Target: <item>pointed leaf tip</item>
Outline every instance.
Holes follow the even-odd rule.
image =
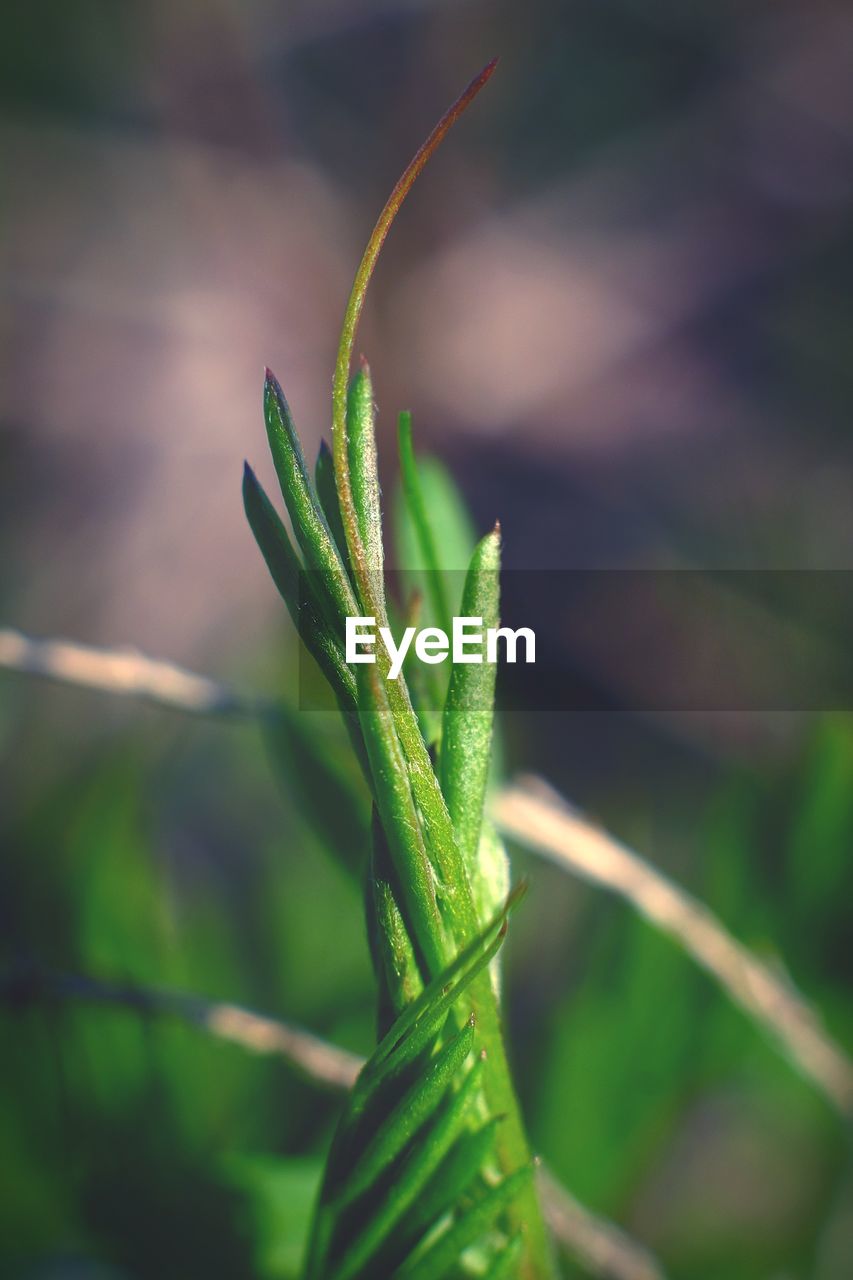
[[[340,337],[333,381],[333,444],[337,487],[355,577],[362,595],[369,600],[371,596],[367,558],[362,544],[354,505],[347,442],[347,393],[352,352],[367,289],[380,251],[389,229],[414,182],[451,127],[467,108],[494,71],[497,62],[493,58],[473,80],[443,115],[404,171],[387,200],[372,232],[358,268],[346,308]]]
[[[292,417],[289,405],[280,383],[272,371],[266,367],[263,392],[265,404],[271,399],[276,402],[280,412],[285,419],[290,421]]]

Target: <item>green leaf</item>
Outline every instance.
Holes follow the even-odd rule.
[[[411,645],[403,661],[403,675],[419,729],[431,756],[435,754],[440,740],[442,707],[447,684],[447,676],[440,666],[425,665],[418,659],[414,646]],[[396,607],[394,600],[388,602],[392,630],[398,644],[407,627],[418,629],[423,625],[423,597],[419,590],[404,597],[404,608],[402,612]]]
[[[437,594],[446,599],[448,611],[458,613],[465,573],[475,544],[473,527],[462,497],[448,471],[435,458],[423,457],[412,463],[428,530],[430,563],[425,558],[421,541],[408,504],[403,485],[399,488],[394,506],[396,563],[403,573],[403,587],[408,596],[408,612],[416,615],[409,620],[417,626],[443,625],[433,605]],[[410,659],[405,668],[406,678],[425,739],[432,748],[440,743],[442,714],[448,683],[448,672],[444,666],[426,667],[414,660],[410,650]]]
[[[440,780],[461,855],[470,874],[476,867],[491,756],[496,672],[495,663],[483,662],[453,664],[444,710],[440,762]],[[466,577],[462,605],[462,616],[482,618],[483,628],[498,627],[499,621],[500,532],[498,526],[476,546]]]
[[[243,496],[245,510],[250,526],[277,588],[287,606],[301,639],[317,662],[346,712],[352,717],[356,715],[355,680],[350,669],[346,664],[341,647],[326,621],[314,591],[314,576],[303,573],[300,561],[283,524],[247,462],[244,467]]]
[[[415,1201],[436,1181],[436,1171],[445,1167],[448,1153],[463,1152],[454,1167],[467,1185],[485,1173],[484,1161],[491,1161],[495,1130],[504,1122],[497,1117],[471,1135],[465,1127],[479,1098],[484,1063],[480,1060],[467,1067],[478,1030],[470,1013],[462,1030],[432,1053],[432,1047],[460,996],[494,956],[505,934],[507,913],[517,898],[514,894],[499,915],[402,1014],[363,1069],[335,1135],[315,1217],[306,1272],[307,1280],[365,1280],[387,1272],[385,1262],[377,1269],[376,1258],[390,1258],[389,1249],[396,1249],[395,1265],[439,1224],[431,1220],[420,1223],[416,1237],[410,1240]],[[513,1184],[511,1179],[476,1199],[477,1229],[468,1242],[473,1243],[494,1230]],[[476,1224],[467,1206],[463,1217],[466,1239]],[[488,1212],[492,1196],[496,1212]]]
[[[456,605],[461,597],[462,581],[477,540],[471,517],[462,494],[453,477],[445,465],[436,457],[420,454],[416,459],[418,481],[432,530],[440,530],[440,537],[434,537],[440,570],[447,576],[450,604]],[[400,484],[395,496],[394,509],[394,542],[397,566],[411,572],[423,572],[426,568],[416,531]]]
[[[517,1274],[517,1266],[522,1253],[524,1240],[524,1233],[520,1231],[502,1248],[495,1262],[485,1275],[482,1280],[514,1280]]]
[[[369,365],[362,359],[362,365],[350,383],[347,399],[347,430],[352,493],[361,539],[364,546],[367,566],[373,583],[374,600],[384,600],[383,573],[384,558],[377,455],[374,423],[375,411]],[[377,620],[383,624],[388,623],[385,613]]]
[[[335,483],[333,457],[325,440],[321,440],[315,467],[315,487],[319,501],[343,563],[348,567],[348,553],[345,535]]]
[[[333,449],[338,494],[354,575],[363,605],[370,601],[370,575],[355,509],[348,442],[347,405],[347,389],[355,339],[369,284],[385,239],[402,204],[417,178],[454,123],[458,120],[495,71],[495,58],[477,75],[440,119],[398,180],[383,208],[370,236],[357,271],[345,310],[339,342],[332,387]]]
[[[369,940],[380,989],[380,1025],[383,1033],[398,1015],[422,993],[424,984],[413,944],[398,904],[399,888],[395,887],[393,869],[384,829],[374,806],[370,866],[367,883],[366,902]]]
[[[440,1221],[461,1205],[493,1155],[497,1129],[501,1121],[499,1117],[488,1121],[476,1130],[462,1133],[435,1171],[406,1221],[407,1238],[410,1244],[424,1235],[431,1224]]]
[[[421,561],[426,572],[426,586],[437,625],[449,635],[452,627],[452,616],[445,582],[436,542],[420,483],[413,447],[411,414],[406,411],[400,413],[398,421],[398,436],[403,492],[409,514],[419,547]]]
[[[481,826],[476,862],[471,871],[472,890],[482,919],[488,919],[505,899],[510,887],[510,864],[504,841],[492,823],[485,816]],[[497,960],[492,967],[493,976],[498,979]]]
[[[267,369],[264,387],[264,413],[270,447],[281,490],[292,522],[295,535],[304,553],[308,569],[315,571],[322,586],[320,601],[327,620],[336,631],[342,631],[344,617],[357,614],[356,603],[347,572],[308,474],[303,453],[289,407],[279,384],[271,372]]]
[[[368,698],[374,703],[369,709],[376,730],[387,735],[381,751],[384,756],[399,755],[405,763],[415,816],[441,906],[441,918],[459,945],[475,936],[479,922],[465,866],[458,849],[451,819],[403,678],[392,680],[382,678],[386,669],[378,664],[359,668],[372,674],[357,684],[359,703],[367,710]],[[435,974],[450,954],[439,933],[428,946],[424,944],[425,954],[438,947],[439,962],[430,969]],[[391,848],[394,854],[394,840],[389,833]],[[404,878],[404,870],[398,866],[398,873]]]
[[[404,1215],[408,1214],[468,1119],[473,1109],[481,1082],[482,1062],[476,1062],[468,1071],[459,1087],[447,1102],[422,1142],[413,1148],[405,1164],[393,1180],[391,1187],[374,1215],[348,1248],[340,1267],[335,1273],[334,1280],[352,1280],[376,1255],[383,1245],[394,1240],[395,1231]]]
[[[409,931],[415,936],[434,975],[452,954],[450,936],[463,943],[475,934],[478,922],[463,862],[459,855],[450,818],[404,679],[389,680],[387,656],[379,647],[376,664],[359,667],[357,698],[375,795],[403,893],[401,904]],[[352,383],[346,422],[347,461],[343,472],[336,466],[338,493],[362,607],[380,620],[387,619],[381,570],[382,547],[374,432],[372,391],[366,366]],[[345,512],[344,494],[352,505],[350,525]],[[441,894],[442,908],[440,913],[436,894]]]
[[[360,1154],[357,1165],[345,1188],[337,1197],[338,1207],[344,1207],[366,1191],[382,1172],[388,1168],[435,1111],[472,1050],[475,1033],[474,1021],[471,1016],[462,1030],[436,1055],[423,1075],[409,1088],[384,1121],[377,1128]]]
[[[522,882],[510,894],[503,908],[495,917],[451,963],[425,989],[421,996],[406,1009],[378,1046],[355,1085],[351,1100],[351,1109],[363,1109],[370,1092],[380,1085],[388,1072],[412,1061],[438,1031],[452,1005],[498,952],[506,933],[508,916],[526,892],[526,885]]]
[[[427,850],[411,785],[409,768],[398,737],[387,690],[388,684],[382,678],[378,665],[363,664],[358,667],[357,692],[360,725],[368,756],[376,801],[403,896],[402,906],[406,914],[407,926],[421,948],[432,973],[437,973],[447,959],[449,944],[438,906],[434,873]]]
[[[444,1275],[458,1260],[464,1251],[472,1245],[492,1227],[497,1217],[530,1182],[532,1177],[532,1166],[525,1166],[506,1177],[489,1191],[466,1212],[456,1220],[452,1226],[422,1253],[409,1260],[394,1273],[393,1280],[436,1280]]]

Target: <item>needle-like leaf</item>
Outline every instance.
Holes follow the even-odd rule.
[[[397,1157],[434,1112],[470,1053],[474,1042],[475,1026],[472,1016],[460,1032],[439,1052],[423,1075],[409,1089],[387,1117],[377,1128],[360,1154],[357,1165],[343,1190],[336,1199],[338,1208],[343,1208],[361,1195]]]
[[[345,662],[341,646],[332,632],[313,589],[313,575],[306,575],[284,525],[249,465],[245,463],[243,487],[244,506],[250,526],[275,584],[286,604],[303,642],[314,657],[349,716],[356,717],[356,684],[352,672]]]
[[[348,553],[335,482],[333,457],[326,440],[321,440],[315,465],[314,483],[318,498],[336,546],[344,563],[348,567]]]
[[[377,665],[364,664],[358,667],[357,690],[360,723],[369,762],[377,805],[387,835],[390,852],[401,883],[407,917],[414,935],[433,973],[440,972],[449,955],[449,942],[438,906],[434,873],[427,850],[412,791],[408,766],[399,743],[385,683]]]
[[[402,204],[417,178],[452,126],[464,112],[494,72],[497,62],[495,58],[478,74],[443,116],[419,149],[393,189],[375,225],[357,271],[344,316],[333,382],[333,450],[339,498],[354,574],[365,604],[369,598],[369,567],[364,546],[359,532],[352,488],[346,417],[347,386],[355,337],[368,286],[386,236]]]
[[[441,1201],[433,1187],[442,1168],[452,1181],[438,1180],[457,1192],[476,1182],[473,1207],[479,1213],[476,1222],[465,1207],[466,1239],[484,1241],[496,1229],[505,1201],[494,1197],[494,1213],[488,1213],[491,1191],[481,1194],[480,1171],[494,1144],[494,1130],[503,1122],[497,1117],[471,1135],[465,1128],[480,1100],[479,1088],[485,1063],[482,1058],[467,1067],[478,1034],[474,1018],[469,1013],[462,1029],[433,1053],[430,1048],[462,994],[491,959],[505,934],[506,916],[514,897],[494,922],[406,1009],[367,1063],[355,1087],[332,1144],[309,1246],[306,1280],[371,1280],[424,1246],[424,1240],[440,1222],[423,1216],[421,1204]]]
[[[472,1112],[481,1080],[481,1062],[477,1062],[468,1071],[459,1087],[443,1108],[425,1140],[414,1148],[373,1217],[366,1224],[348,1248],[332,1280],[352,1280],[375,1256],[382,1246],[393,1240],[395,1229],[416,1202]]]
[[[408,1216],[404,1225],[406,1243],[410,1252],[415,1242],[426,1234],[430,1224],[441,1221],[468,1198],[475,1183],[479,1183],[483,1167],[493,1156],[496,1134],[502,1118],[498,1117],[488,1121],[475,1130],[462,1132],[440,1163]]]
[[[481,828],[491,756],[496,672],[496,665],[482,660],[478,662],[453,664],[444,711],[440,761],[440,779],[460,851],[470,875],[476,869]],[[475,547],[465,582],[461,615],[481,619],[483,628],[497,628],[499,621],[500,531],[498,526]]]
[[[508,914],[518,903],[526,890],[525,882],[521,882],[508,897],[502,909],[445,970],[432,980],[418,999],[406,1009],[375,1050],[366,1069],[355,1085],[351,1105],[354,1110],[362,1110],[371,1091],[381,1083],[388,1072],[415,1059],[443,1023],[451,1006],[489,963],[500,947],[506,932]]]
[[[405,411],[400,413],[398,421],[398,440],[403,494],[418,543],[422,562],[425,569],[426,588],[429,594],[436,624],[449,636],[451,632],[451,616],[442,564],[439,556],[432,526],[426,509],[413,447],[411,413]]]
[[[524,1240],[523,1232],[519,1231],[506,1245],[501,1248],[497,1258],[482,1280],[513,1280],[517,1275],[517,1268],[522,1253]]]
[[[342,634],[344,617],[355,615],[358,611],[346,568],[338,550],[307,470],[303,453],[290,410],[279,383],[267,369],[264,387],[264,413],[269,443],[281,489],[293,526],[295,535],[305,555],[307,568],[315,574],[322,587],[321,599],[328,622]]]
[[[487,1231],[501,1212],[532,1179],[532,1166],[526,1166],[507,1176],[480,1199],[419,1256],[415,1256],[402,1265],[394,1274],[393,1280],[434,1280],[445,1275],[455,1264],[463,1252],[473,1244]]]
[[[364,601],[366,607],[372,602],[377,606],[384,602],[383,571],[384,561],[377,452],[375,434],[375,410],[369,366],[363,359],[361,366],[350,383],[347,400],[347,432],[353,501],[371,583],[370,601]],[[383,624],[387,624],[387,616],[384,610],[377,620]]]
[[[374,806],[370,865],[366,889],[366,909],[369,941],[380,986],[380,1025],[384,1030],[423,992],[424,982],[413,944],[398,903],[399,892],[383,826]]]

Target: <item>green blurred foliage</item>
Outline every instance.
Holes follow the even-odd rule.
[[[299,1280],[312,1214],[323,1170],[323,1160],[318,1158],[276,1159],[265,1156],[236,1156],[226,1164],[227,1173],[234,1186],[240,1189],[246,1198],[247,1228],[254,1241],[253,1263],[257,1274],[270,1280]]]
[[[306,834],[306,821],[279,803],[257,749],[248,752],[240,730],[201,729],[196,756],[175,767],[175,740],[166,732],[154,745],[144,714],[138,743],[132,730],[67,760],[37,796],[22,784],[13,804],[3,805],[3,973],[34,965],[138,987],[208,994],[243,1001],[298,1020],[357,1050],[370,1047],[373,1023],[372,986],[357,883]],[[2,1274],[25,1275],[38,1261],[95,1258],[115,1263],[132,1275],[246,1275],[256,1250],[258,1274],[279,1275],[288,1250],[263,1227],[264,1205],[285,1186],[274,1153],[287,1150],[315,1164],[334,1120],[335,1106],[271,1059],[257,1058],[164,1017],[144,1017],[134,1010],[76,1002],[13,998],[0,1009],[0,1254]],[[237,809],[246,805],[246,778],[262,763],[261,783],[271,794],[263,839],[249,819],[235,851],[227,823],[215,824],[218,768],[228,769]],[[176,790],[195,791],[201,768],[214,810],[193,833],[170,827]],[[208,751],[210,736],[224,735],[225,753]],[[6,760],[8,779],[27,762]],[[350,832],[354,848],[365,832]]]
[[[284,713],[265,740],[225,726],[152,731],[152,712],[64,761],[38,794],[24,785],[3,804],[3,970],[27,961],[114,981],[231,998],[295,1019],[361,1052],[370,1047],[373,1027],[373,987],[363,929],[358,871],[366,824],[362,798],[332,716]],[[677,948],[618,903],[528,863],[534,890],[519,919],[508,975],[512,1021],[523,1018],[526,992],[544,987],[515,1046],[535,1142],[546,1159],[579,1197],[651,1243],[675,1275],[695,1278],[796,1276],[843,1280],[850,1205],[850,1172],[845,1130],[824,1101]],[[46,1001],[3,1007],[0,1070],[0,1234],[4,1275],[27,1275],[44,1260],[95,1259],[134,1276],[294,1276],[311,1195],[338,1105],[270,1059],[257,1058],[174,1022],[112,1007]],[[675,804],[667,842],[693,849],[677,873],[740,937],[772,961],[783,954],[796,982],[824,1013],[836,1037],[853,1049],[845,927],[851,898],[853,724],[839,715],[820,723],[798,760],[771,774],[732,768],[689,826]],[[224,807],[248,815],[238,849],[217,815],[225,786],[234,788]],[[173,808],[181,788],[214,811],[208,821]],[[197,824],[194,838],[181,843],[181,823]]]
[[[0,876],[3,975],[41,967],[122,984],[236,1000],[298,1022],[353,1050],[367,1052],[373,1042],[375,993],[363,923],[362,892],[369,816],[366,791],[338,716],[283,706],[257,727],[185,722],[178,716],[126,707],[120,716],[67,689],[34,689],[6,676],[0,690],[6,752]],[[672,1274],[694,1280],[846,1279],[852,1199],[849,1135],[825,1101],[683,953],[622,904],[526,858],[533,891],[513,926],[507,972],[510,1039],[536,1147],[574,1194],[651,1245]],[[172,1020],[121,1007],[45,998],[13,985],[0,1005],[0,1275],[88,1275],[95,1262],[132,1276],[296,1278],[323,1158],[340,1105],[273,1060],[256,1057]],[[605,818],[710,906],[736,935],[774,965],[784,963],[841,1043],[853,1051],[849,925],[853,886],[853,720],[840,714],[816,721],[780,765],[719,765],[700,788],[672,787],[650,824],[630,787],[605,788]],[[423,468],[432,510],[441,510],[462,556],[471,536],[455,490],[441,467]],[[409,532],[402,528],[400,559],[418,567]],[[514,753],[525,750],[525,718],[513,720]],[[81,710],[92,718],[85,746],[77,746]]]
[[[680,1275],[703,1277],[813,1276],[836,1214],[850,1214],[848,1134],[828,1105],[752,1024],[681,951],[618,902],[585,906],[596,918],[594,934],[583,947],[583,972],[572,977],[557,1013],[549,1016],[536,1086],[531,1089],[532,1125],[542,1153],[576,1194],[592,1206],[633,1226]],[[842,942],[853,892],[853,788],[853,726],[847,717],[825,719],[798,763],[773,780],[737,772],[718,789],[699,827],[703,858],[693,889],[737,935],[773,965],[786,961],[797,984],[824,1014],[833,1033],[849,1051],[853,1046],[848,961]]]

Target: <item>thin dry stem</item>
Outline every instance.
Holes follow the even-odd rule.
[[[12,628],[0,628],[0,667],[50,678],[62,683],[145,700],[193,714],[254,716],[264,709],[264,704],[238,695],[220,682],[191,672],[171,663],[150,658],[133,649],[103,649],[62,639],[34,639]]]
[[[358,1056],[328,1043],[299,1027],[228,1002],[213,1001],[180,993],[159,991],[128,984],[111,983],[90,977],[31,968],[4,975],[0,980],[0,998],[7,1004],[22,1007],[44,1000],[70,999],[131,1009],[145,1016],[172,1017],[256,1054],[280,1057],[313,1082],[337,1090],[347,1090],[352,1087],[364,1061]]]
[[[614,1224],[594,1214],[579,1201],[544,1167],[538,1170],[538,1188],[546,1221],[555,1239],[585,1267],[591,1275],[611,1280],[665,1280],[664,1272],[653,1255]]]
[[[90,977],[30,967],[0,976],[0,1004],[21,1009],[52,1000],[71,1000],[115,1006],[146,1016],[173,1018],[254,1054],[276,1056],[320,1086],[339,1091],[350,1090],[366,1060],[321,1039],[302,1028],[232,1003],[207,1000],[183,994],[108,982]],[[663,1280],[663,1273],[652,1257],[614,1224],[591,1213],[546,1170],[540,1167],[537,1176],[545,1219],[556,1242],[586,1267],[590,1275],[606,1280]]]
[[[761,962],[728,933],[711,911],[626,847],[577,812],[561,796],[540,779],[523,776],[493,798],[492,815],[503,834],[571,872],[624,897],[641,914],[678,943],[703,968],[716,979],[734,1002],[772,1034],[790,1060],[817,1086],[845,1117],[853,1116],[853,1064],[820,1025],[819,1017],[788,979]]]
[[[464,112],[494,72],[498,59],[494,59],[483,68],[441,118],[398,180],[376,222],[355,277],[345,312],[333,381],[333,454],[338,495],[353,569],[365,604],[370,604],[374,612],[379,614],[381,601],[375,599],[364,546],[360,535],[353,497],[349,463],[346,418],[347,386],[356,334],[369,283],[388,232],[402,204],[417,178],[452,126]]]
[[[521,779],[494,795],[492,814],[506,836],[568,871],[616,893],[667,934],[718,981],[728,996],[770,1033],[787,1058],[808,1076],[846,1117],[853,1117],[853,1063],[822,1027],[819,1015],[787,979],[761,961],[732,937],[712,913],[641,858],[573,809],[569,803],[540,779]],[[66,641],[29,639],[16,630],[0,627],[0,666],[118,695],[143,698],[163,706],[197,714],[258,714],[274,704],[241,696],[213,680],[131,651],[103,650]]]

